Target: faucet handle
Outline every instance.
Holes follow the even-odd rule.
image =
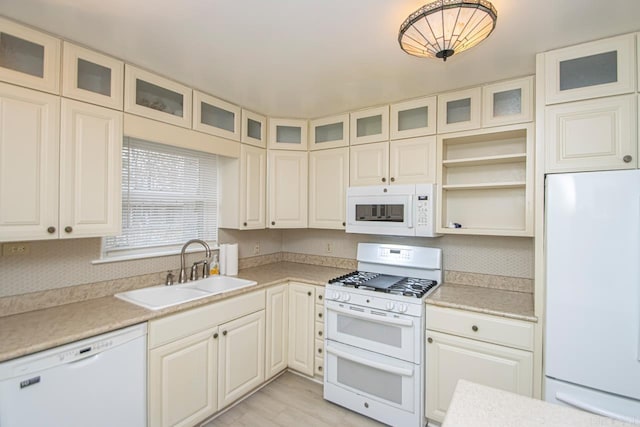
[[[170,286],[174,284],[174,277],[173,273],[169,270],[167,273],[165,284],[166,286]]]
[[[210,272],[208,260],[206,258],[203,262],[203,278],[206,278],[210,276]]]
[[[196,262],[192,265],[191,270],[190,280],[193,281],[197,280],[197,265],[201,262]]]

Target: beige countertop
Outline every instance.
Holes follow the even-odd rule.
[[[541,427],[597,426],[602,427],[608,426],[613,427],[633,426],[631,424],[606,418],[571,408],[558,405],[481,385],[460,379],[456,387],[444,421],[441,427]]]
[[[288,262],[279,262],[241,270],[238,277],[257,281],[256,286],[220,294],[156,311],[146,309],[123,301],[111,296],[92,299],[4,317],[0,317],[0,362],[47,349],[180,311],[214,302],[218,300],[264,288],[287,280],[298,281],[323,286],[330,279],[352,271],[347,269]],[[470,286],[450,284],[445,283],[428,298],[427,303],[455,308],[459,308],[534,321],[533,312],[533,296],[530,294]]]
[[[537,318],[534,314],[534,297],[532,293],[517,292],[498,289],[486,288],[481,288],[474,286],[446,283],[441,286],[427,298],[426,303],[439,306],[462,309],[516,319],[537,322]]]

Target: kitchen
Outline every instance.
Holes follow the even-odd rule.
[[[380,90],[371,91],[366,78],[359,78],[355,84],[349,80],[365,74],[363,67],[376,77],[362,57],[353,58],[353,64],[360,66],[356,75],[344,75],[345,85],[356,85],[350,91],[306,69],[299,59],[291,67],[282,67],[294,75],[286,78],[283,70],[263,70],[263,80],[248,71],[253,60],[228,67],[236,72],[238,80],[231,80],[217,69],[200,74],[197,67],[192,66],[191,49],[203,48],[198,42],[186,49],[168,49],[163,46],[176,46],[157,28],[174,28],[162,13],[147,17],[150,30],[141,33],[136,30],[135,21],[131,20],[132,27],[118,27],[128,35],[121,39],[115,30],[109,26],[110,20],[121,19],[126,22],[126,15],[148,16],[143,5],[119,5],[94,22],[89,19],[97,5],[89,2],[74,9],[61,2],[33,2],[0,5],[0,14],[9,18],[5,32],[40,43],[45,43],[39,36],[65,40],[59,59],[62,63],[62,88],[47,89],[39,76],[37,83],[0,77],[7,85],[7,93],[17,87],[26,87],[45,93],[62,94],[62,122],[51,125],[65,133],[64,120],[70,120],[74,115],[66,115],[65,108],[75,114],[78,96],[65,92],[67,53],[76,54],[78,59],[105,67],[113,62],[102,62],[105,56],[97,52],[109,53],[108,59],[121,61],[119,83],[126,85],[111,92],[125,94],[120,106],[106,105],[109,111],[124,111],[124,139],[130,150],[140,150],[139,140],[151,140],[168,145],[179,143],[184,148],[218,154],[219,181],[204,185],[219,190],[219,228],[215,230],[218,243],[238,243],[239,276],[263,284],[289,280],[288,297],[292,296],[292,283],[299,279],[324,282],[355,269],[359,243],[397,244],[442,249],[442,267],[445,282],[470,287],[476,297],[482,292],[502,292],[525,301],[524,310],[514,313],[500,297],[497,301],[504,306],[483,308],[495,317],[495,312],[509,312],[514,322],[522,321],[530,339],[523,344],[506,341],[501,337],[482,338],[479,345],[491,344],[513,354],[513,349],[526,361],[530,379],[518,379],[518,387],[522,387],[525,395],[542,398],[544,377],[543,348],[545,306],[544,277],[544,218],[543,193],[545,172],[556,172],[634,168],[637,163],[636,101],[637,97],[635,35],[605,49],[620,49],[618,55],[620,74],[619,78],[627,82],[627,88],[608,88],[604,91],[566,98],[566,93],[552,94],[540,82],[553,80],[545,66],[564,59],[560,48],[638,31],[631,12],[636,6],[633,2],[621,1],[611,5],[590,4],[587,9],[594,25],[586,25],[573,18],[571,5],[548,5],[557,21],[568,26],[564,39],[553,40],[563,32],[553,22],[531,20],[540,27],[523,25],[531,12],[513,10],[520,8],[504,2],[493,2],[499,17],[495,32],[482,44],[442,63],[433,59],[418,59],[402,52],[397,45],[397,29],[407,15],[423,4],[409,2],[389,9],[369,7],[384,16],[392,13],[397,19],[384,18],[387,41],[379,34],[371,36],[372,43],[390,43],[394,56],[390,66],[415,71],[414,76],[401,76],[407,80],[406,85],[383,81],[375,84]],[[47,196],[55,195],[55,216],[48,212],[45,221],[51,221],[44,230],[55,224],[54,236],[29,234],[22,229],[11,237],[2,233],[3,255],[0,259],[0,305],[3,315],[15,315],[5,319],[5,325],[20,316],[33,316],[63,303],[88,303],[121,292],[164,283],[169,269],[178,277],[180,245],[189,239],[182,239],[173,255],[144,258],[129,252],[127,261],[113,262],[119,256],[118,241],[113,238],[113,259],[106,260],[103,239],[96,237],[66,239],[64,234],[83,233],[85,227],[89,236],[109,236],[113,232],[89,230],[93,224],[77,223],[67,233],[68,224],[63,223],[64,179],[56,170],[55,187],[45,187]],[[437,237],[394,237],[377,234],[345,234],[345,196],[346,186],[372,185],[372,175],[377,185],[401,186],[417,168],[419,182],[436,182],[434,220]],[[549,117],[572,113],[577,110],[563,111],[564,107],[579,107],[579,103],[596,102],[600,105],[606,100],[616,101],[624,97],[626,104],[611,105],[616,119],[634,126],[621,126],[620,144],[628,144],[615,153],[593,168],[587,163],[593,153],[587,153],[579,160],[553,158],[544,150],[545,141],[554,130]],[[167,101],[172,110],[170,114],[136,102],[136,97],[128,96],[131,81],[144,82],[143,89],[168,88],[174,94],[184,93],[182,111]],[[521,96],[521,117],[489,124],[495,117],[483,115],[491,109],[482,103],[484,93],[508,94],[518,89]],[[212,127],[194,119],[199,114],[204,118],[204,105],[209,105],[214,112],[234,112],[234,133],[212,134]],[[323,270],[319,278],[307,276],[316,267],[307,267],[289,274],[285,271],[269,279],[245,274],[248,269],[260,269],[279,262],[308,266],[317,265],[340,270]],[[461,99],[470,99],[474,107],[473,123],[441,123],[448,104]],[[402,112],[424,109],[432,114],[427,121],[432,129],[421,129],[418,135],[400,129],[396,121]],[[260,63],[282,63],[274,46],[289,43],[282,33],[270,33],[268,40],[261,40],[255,51]],[[510,48],[507,52],[518,50],[511,42],[516,36],[535,39],[537,28],[544,28],[546,33],[526,56],[515,59],[506,54],[498,55],[500,48]],[[58,342],[43,348],[43,343],[55,333],[55,325],[43,326],[33,334],[32,348],[20,348],[10,359],[64,343]],[[76,322],[70,335],[77,339],[105,332],[109,330],[96,319],[96,324],[90,326],[91,318]],[[325,9],[314,6],[313,12],[321,16],[336,14],[347,21],[354,20],[361,10],[353,6],[342,6],[345,10]],[[304,6],[281,5],[276,16],[288,23],[298,15],[305,16]],[[446,390],[446,401],[426,403],[427,412],[436,405],[429,419],[442,422],[451,390]],[[380,116],[382,138],[376,135],[360,136],[354,131],[371,123],[370,118]],[[297,93],[308,93],[310,89],[301,87],[302,83],[344,91],[339,97],[334,93],[324,98],[321,92],[301,98]],[[440,339],[463,336],[462,332],[451,331],[446,323],[430,328],[427,313],[427,329],[441,335]],[[92,208],[102,203],[99,197],[88,197],[90,203],[74,214],[98,215]],[[222,63],[237,64],[240,59],[230,45],[217,54],[226,55]],[[296,369],[313,377],[315,366],[322,366],[321,358],[313,357],[311,363]],[[212,16],[213,11],[194,4],[191,11],[180,11],[191,16]],[[147,312],[122,307],[123,311],[132,310],[134,318],[149,320],[149,337],[153,320]],[[567,52],[568,57],[589,55],[589,48],[602,49],[595,44]],[[219,33],[224,28],[221,21],[207,36],[221,41],[229,33]],[[109,167],[92,156],[81,158],[96,170]],[[306,45],[292,44],[287,49],[288,55],[294,57],[306,49]],[[243,16],[247,13],[240,4],[226,11],[226,16]],[[418,76],[426,72],[433,73],[433,82],[417,91],[423,81]],[[28,25],[38,33],[20,32],[12,24],[14,20]],[[342,130],[351,128],[352,134],[343,131],[342,138],[331,138],[336,124],[342,124]],[[599,16],[615,13],[617,19],[609,19],[605,25],[596,25]],[[380,174],[364,167],[377,161],[384,166]],[[188,254],[186,266],[202,259],[202,253]],[[352,57],[358,49],[345,46],[345,51],[333,53]],[[194,28],[184,29],[187,37],[197,40],[200,36]],[[1,209],[10,217],[18,211],[3,202]],[[496,181],[491,188],[474,188],[476,182]],[[222,62],[207,54],[202,54],[202,61],[209,64]],[[403,161],[403,167],[394,169],[393,155]],[[166,61],[166,51],[176,52],[176,60]],[[306,340],[309,346],[321,345],[322,339]],[[261,13],[267,13],[272,7],[254,5]],[[307,327],[315,334],[317,319],[308,323]],[[103,28],[106,36],[92,30],[92,21],[97,28]],[[84,103],[103,105],[105,101],[85,100]],[[271,83],[286,81],[279,89],[272,88]],[[201,103],[203,108],[191,108],[191,93],[195,104]],[[477,76],[465,72],[470,66],[477,70]],[[3,176],[22,176],[19,169]],[[105,184],[101,181],[88,183],[88,188]],[[336,192],[331,190],[337,181],[343,190]],[[593,133],[601,137],[606,133],[597,127]],[[538,57],[536,66],[536,52],[555,51]],[[190,116],[185,123],[187,110],[193,113],[193,127]],[[60,164],[60,173],[73,169]],[[120,188],[115,181],[107,184],[112,189]],[[180,13],[166,13],[176,19],[182,17]],[[341,217],[332,216],[331,209],[339,211]],[[197,303],[193,302],[182,308],[197,307]],[[338,57],[331,60],[333,66],[342,59]],[[321,130],[326,131],[324,141],[320,140]],[[492,61],[484,59],[493,51]],[[448,383],[441,385],[443,391],[450,387]],[[139,44],[125,42],[129,40],[140,40]],[[257,138],[250,135],[259,128]],[[314,311],[319,304],[312,304],[310,310]],[[477,202],[479,194],[486,203]],[[119,152],[110,154],[119,160]],[[165,154],[175,156],[179,155],[173,151]],[[311,83],[306,75],[315,76]],[[322,75],[333,75],[329,69]],[[435,339],[435,345],[446,342]],[[622,158],[627,155],[632,157],[628,161]],[[594,150],[601,150],[602,146],[594,146]],[[99,313],[101,308],[90,306]],[[61,196],[58,200],[58,181]],[[149,338],[150,354],[153,346]],[[406,132],[399,136],[393,132]],[[336,155],[324,157],[328,152]],[[483,157],[482,163],[474,160]],[[454,223],[462,224],[459,230]],[[385,74],[380,64],[380,74]],[[343,155],[346,150],[350,158]]]

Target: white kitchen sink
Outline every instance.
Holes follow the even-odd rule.
[[[213,276],[211,277],[183,284],[168,286],[163,285],[139,289],[131,291],[115,294],[115,297],[134,304],[140,306],[153,310],[157,310],[206,297],[254,285],[257,282],[248,280],[222,276]]]

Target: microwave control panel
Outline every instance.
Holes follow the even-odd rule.
[[[439,236],[435,232],[435,184],[416,184],[415,207],[415,218],[416,236],[433,237]]]

